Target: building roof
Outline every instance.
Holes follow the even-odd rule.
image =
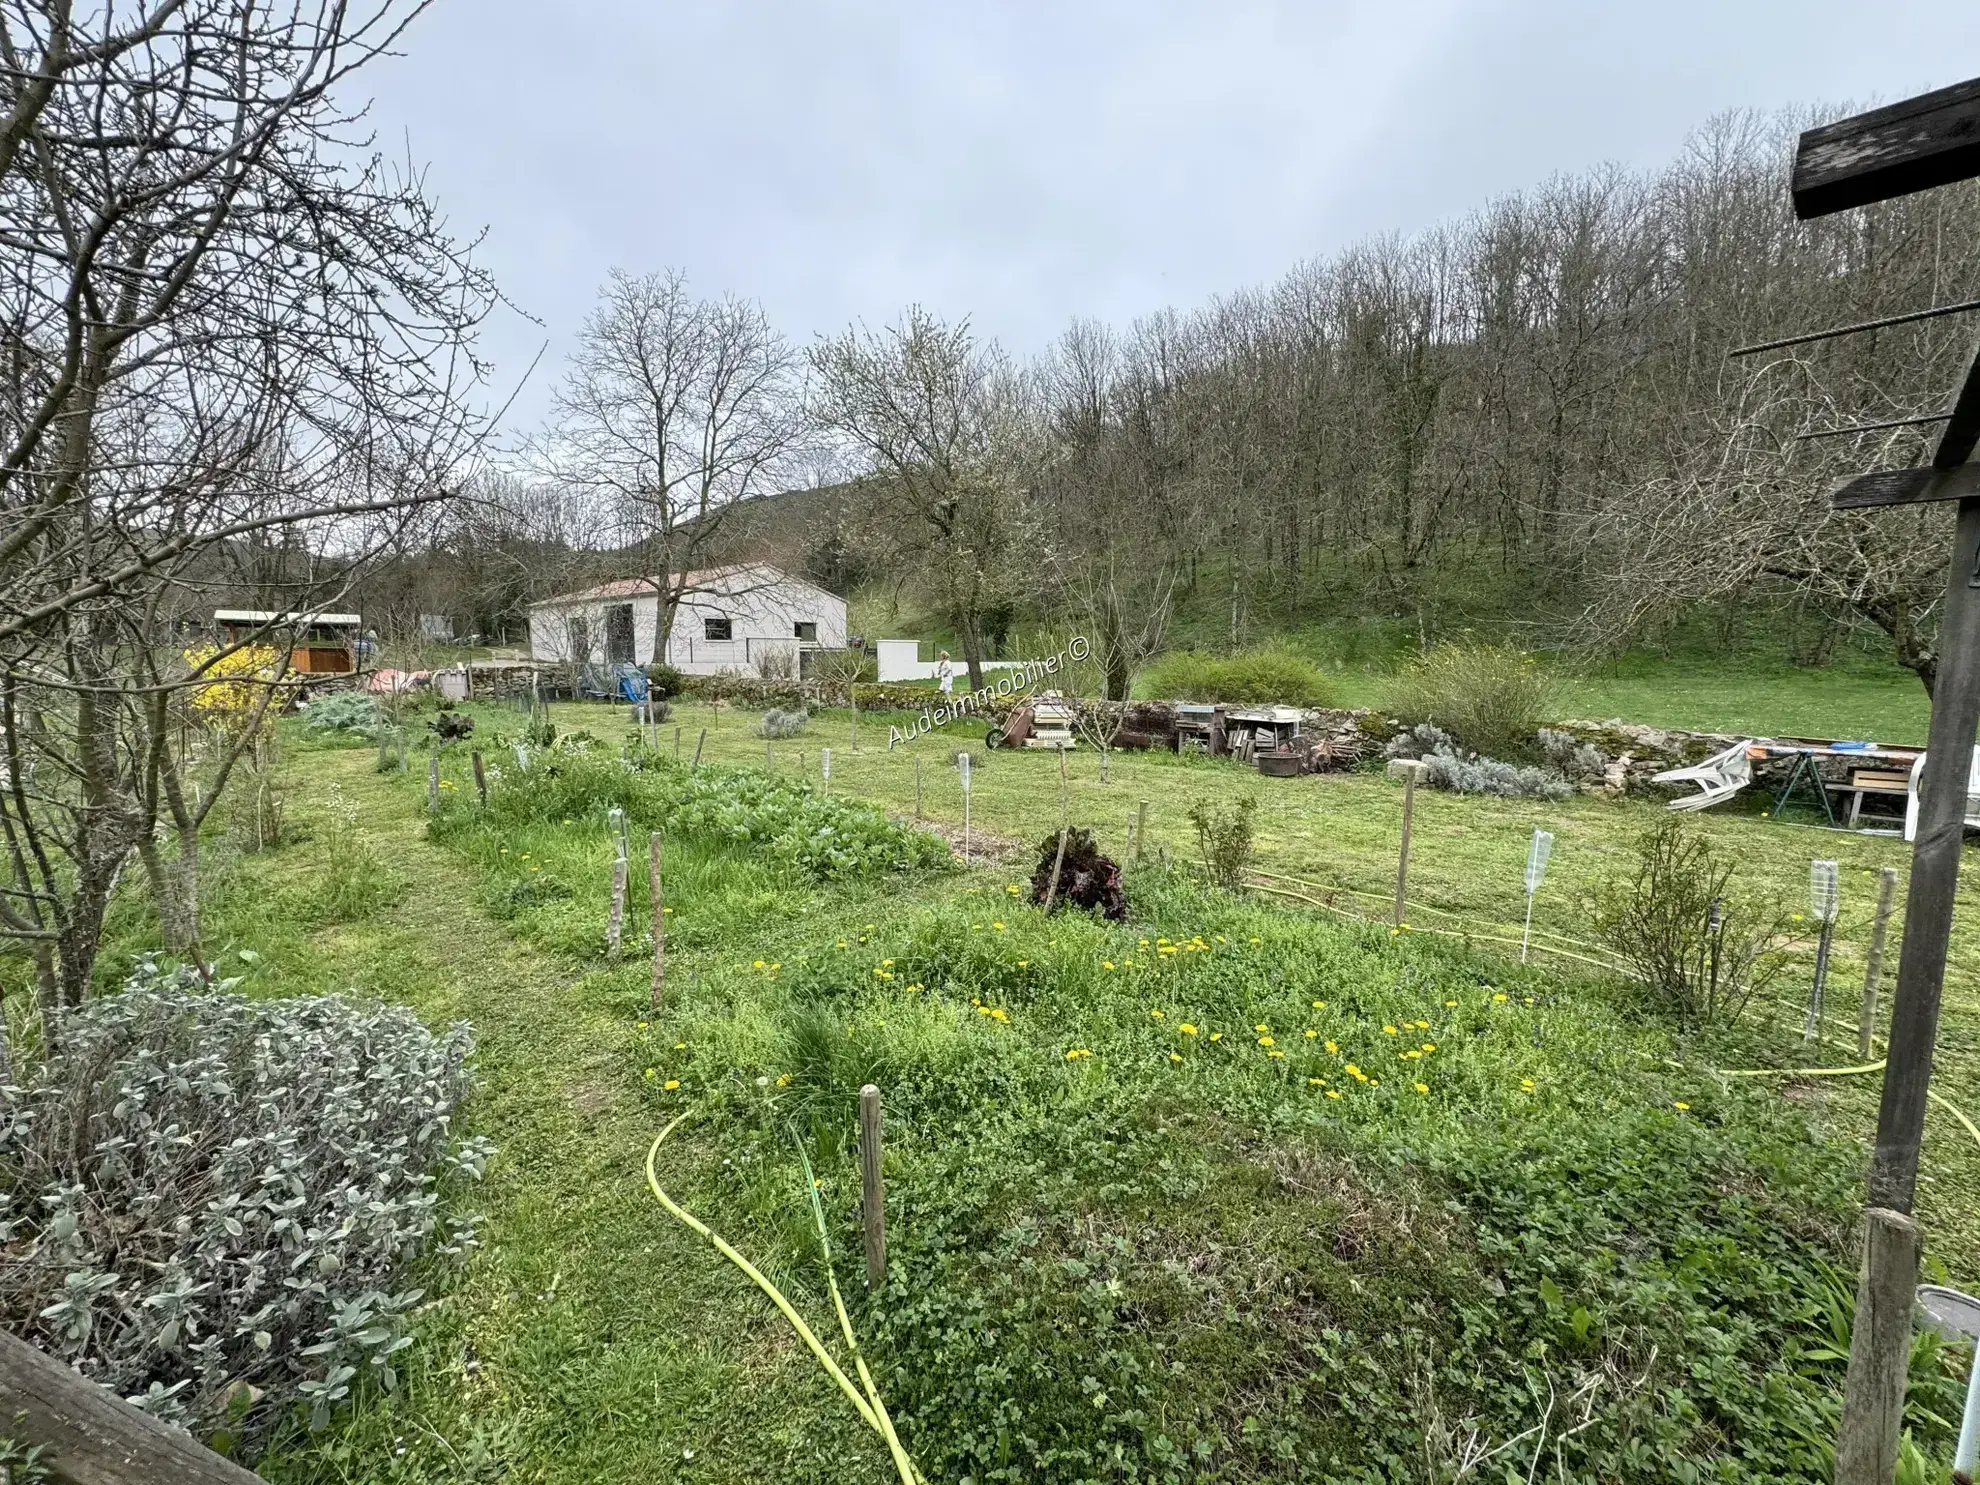
[[[827,590],[766,563],[739,563],[686,572],[666,584],[688,593],[710,590],[727,578],[750,573],[760,574],[766,585],[778,582],[794,583],[837,598]],[[530,608],[553,607],[604,600],[656,595],[663,581],[659,576],[615,580],[574,592],[556,595],[531,602]]]
[[[239,609],[215,609],[213,616],[215,622],[294,625],[305,624],[354,627],[362,623],[361,616],[356,614],[259,611]]]

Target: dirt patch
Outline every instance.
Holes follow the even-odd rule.
[[[972,827],[968,842],[968,859],[971,865],[1000,864],[1028,859],[1032,848],[1020,839],[988,832]],[[964,853],[963,828],[958,824],[926,820],[918,822],[904,816],[896,814],[891,816],[897,823],[935,835],[947,844],[952,854],[961,859]]]

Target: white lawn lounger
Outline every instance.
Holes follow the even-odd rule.
[[[1741,791],[1752,782],[1752,765],[1748,754],[1749,742],[1741,741],[1693,766],[1665,771],[1654,775],[1653,783],[1697,783],[1700,791],[1670,800],[1667,807],[1674,810],[1697,810],[1709,807]]]
[[[1916,839],[1919,814],[1919,790],[1927,755],[1922,752],[1915,761],[1910,772],[1903,832],[1903,839],[1909,842]],[[1975,747],[1968,777],[1965,808],[1965,822],[1968,827],[1980,828],[1980,747]]]

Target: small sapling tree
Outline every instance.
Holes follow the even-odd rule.
[[[1733,1020],[1782,967],[1787,918],[1784,910],[1734,888],[1735,863],[1679,817],[1664,819],[1637,840],[1635,871],[1607,881],[1591,896],[1590,915],[1594,928],[1659,1003],[1688,1027],[1707,1026]]]

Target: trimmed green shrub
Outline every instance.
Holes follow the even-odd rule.
[[[1142,675],[1140,689],[1144,694],[1162,699],[1235,704],[1281,704],[1316,708],[1330,703],[1326,678],[1308,658],[1283,648],[1266,648],[1220,657],[1196,651],[1173,651],[1159,657]]]
[[[1449,733],[1463,749],[1491,758],[1512,760],[1534,756],[1539,727],[1546,720],[1555,695],[1552,679],[1529,654],[1501,646],[1465,641],[1438,645],[1412,659],[1387,685],[1383,709],[1405,724],[1431,723]]]

